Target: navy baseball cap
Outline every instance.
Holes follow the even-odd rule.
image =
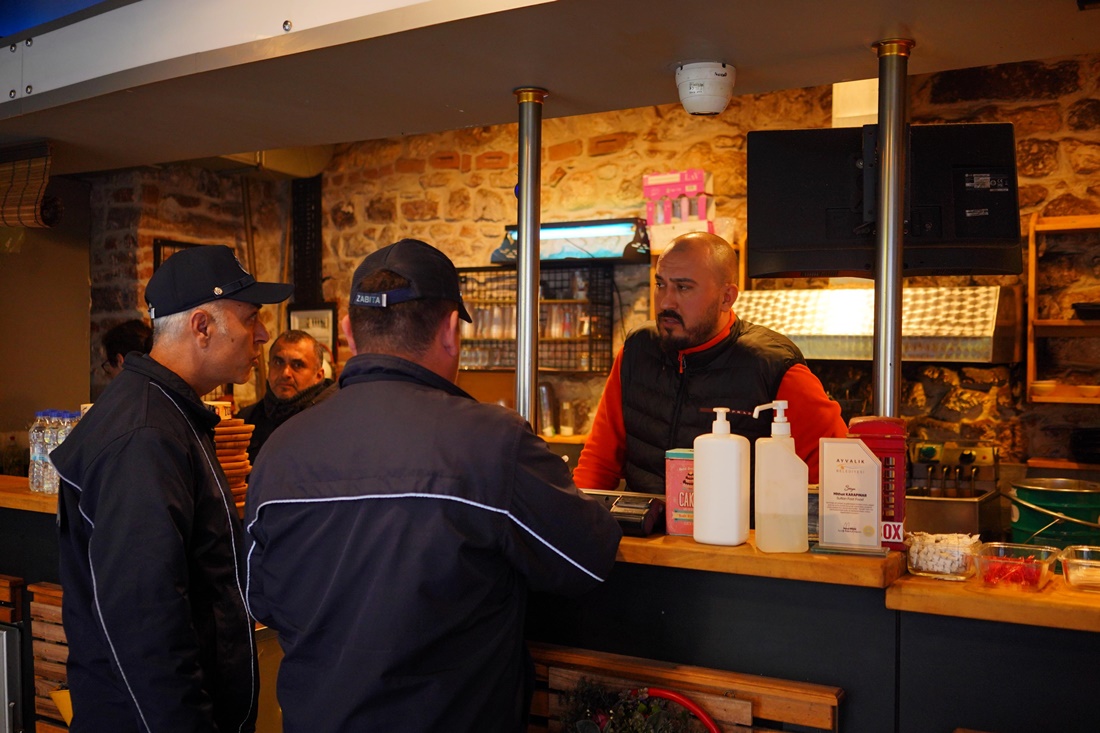
[[[455,302],[458,306],[459,317],[468,322],[472,322],[461,297],[457,270],[451,260],[441,251],[424,242],[413,239],[404,239],[369,254],[357,268],[353,275],[349,299],[349,306],[366,307],[386,307],[393,304],[420,299],[439,299]],[[365,277],[383,270],[391,271],[409,281],[408,287],[382,292],[367,292],[359,289],[359,285]]]
[[[259,282],[244,269],[231,248],[223,245],[205,245],[183,249],[165,260],[154,273],[146,288],[145,297],[151,319],[185,311],[205,303],[217,300],[233,300],[256,304],[278,303],[290,297],[294,288],[293,284]]]

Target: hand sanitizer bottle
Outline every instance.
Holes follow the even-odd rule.
[[[808,551],[808,466],[796,453],[790,425],[785,414],[788,403],[782,399],[756,407],[753,414],[757,418],[761,410],[774,409],[774,419],[771,426],[771,438],[759,438],[755,444],[755,544],[759,551],[797,553]]]
[[[716,407],[712,433],[698,436],[694,442],[694,494],[693,535],[696,542],[719,545],[740,545],[748,539],[749,531],[750,463],[750,443],[744,436],[731,434],[726,415],[730,408]]]

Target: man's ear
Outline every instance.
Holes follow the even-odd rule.
[[[353,334],[349,314],[345,314],[340,321],[341,330],[345,337],[352,355],[357,355],[358,353]]]
[[[211,335],[211,329],[214,324],[214,320],[206,310],[201,308],[192,311],[189,322],[192,334],[199,340],[199,344],[204,347],[208,345]]]
[[[459,316],[457,311],[451,311],[448,317],[441,322],[440,328],[437,337],[448,355],[454,357],[458,355],[460,349],[459,326]]]
[[[733,283],[728,283],[724,286],[723,295],[723,304],[724,308],[732,307],[736,300],[739,294],[739,289],[737,285]]]

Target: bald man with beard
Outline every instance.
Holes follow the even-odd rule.
[[[579,488],[613,490],[625,479],[627,490],[663,495],[665,488],[665,451],[692,447],[695,437],[710,432],[716,406],[730,407],[731,431],[752,440],[770,434],[771,415],[752,418],[755,406],[785,399],[797,453],[810,466],[810,483],[818,481],[818,440],[822,437],[843,437],[848,433],[838,404],[829,398],[817,377],[810,370],[797,346],[783,335],[739,318],[733,308],[738,295],[736,253],[724,239],[710,233],[694,232],[675,238],[658,260],[655,278],[656,319],[630,334],[615,359],[590,432],[573,475]]]

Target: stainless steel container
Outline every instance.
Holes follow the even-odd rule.
[[[992,488],[974,497],[938,497],[906,495],[906,507],[905,528],[907,532],[921,531],[933,534],[959,533],[980,534],[985,538],[1000,536],[1003,530],[997,489]]]

